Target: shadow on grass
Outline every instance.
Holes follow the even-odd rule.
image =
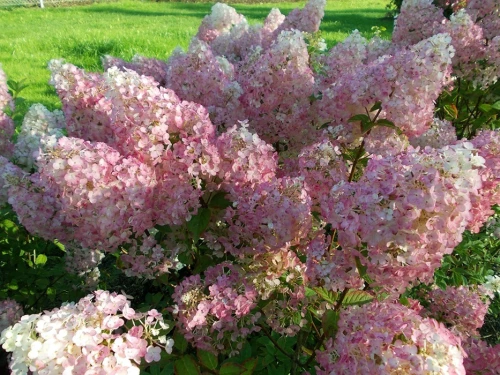
[[[102,71],[102,67],[101,58],[106,55],[119,56],[122,54],[123,50],[121,44],[114,40],[106,40],[102,41],[98,40],[87,40],[69,39],[67,42],[59,46],[60,55],[65,57],[66,61],[84,69],[92,71]]]
[[[100,14],[118,14],[130,16],[140,16],[165,17],[172,16],[176,17],[181,16],[188,16],[200,18],[200,19],[209,14],[211,6],[210,4],[187,4],[183,5],[169,6],[169,10],[172,8],[178,8],[180,12],[173,12],[169,11],[161,12],[127,8],[118,6],[107,6],[83,9],[84,12]]]

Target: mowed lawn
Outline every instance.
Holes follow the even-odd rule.
[[[176,46],[187,47],[191,38],[195,35],[203,17],[208,14],[213,3],[149,2],[124,1],[100,3],[91,5],[41,9],[37,8],[0,8],[0,63],[9,78],[16,81],[24,80],[29,86],[20,94],[26,101],[22,109],[22,113],[33,103],[42,103],[51,109],[60,108],[60,103],[53,88],[48,84],[49,74],[47,67],[48,60],[62,58],[71,63],[92,71],[102,70],[100,60],[102,55],[111,55],[130,60],[135,54],[163,59],[167,59]],[[372,26],[386,27],[382,35],[389,38],[392,28],[392,20],[385,18],[387,0],[328,0],[327,7],[321,30],[329,46],[341,41],[354,29],[358,29],[366,36],[373,35]],[[296,7],[303,7],[303,1],[291,3],[233,4],[234,8],[246,16],[250,23],[261,23],[274,6],[286,14]]]

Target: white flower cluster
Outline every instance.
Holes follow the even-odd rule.
[[[25,115],[14,151],[14,157],[17,163],[25,167],[29,170],[34,167],[37,155],[41,149],[42,152],[54,147],[58,139],[64,136],[63,129],[65,126],[65,120],[62,112],[58,110],[51,112],[41,104],[34,104]]]
[[[500,294],[500,277],[499,275],[496,275],[492,276],[486,276],[486,281],[483,285],[484,289],[485,288],[493,293],[495,293],[495,292]]]
[[[12,353],[10,367],[14,375],[28,374],[28,370],[35,375],[69,375],[88,374],[103,375],[107,374],[124,375],[140,375],[140,370],[138,366],[143,359],[148,363],[160,361],[162,348],[168,353],[172,352],[173,341],[164,334],[170,328],[163,320],[163,316],[154,309],[144,313],[137,313],[131,308],[125,295],[99,290],[75,303],[65,304],[59,308],[39,314],[23,316],[19,322],[3,331],[0,338],[0,343],[6,351]]]

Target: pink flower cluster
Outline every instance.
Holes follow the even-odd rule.
[[[444,290],[438,288],[433,290],[428,294],[429,306],[427,315],[445,324],[461,337],[465,339],[468,337],[475,337],[479,336],[478,329],[482,327],[484,323],[484,318],[488,311],[490,301],[487,295],[487,290],[482,287],[460,286],[458,287],[448,287]]]
[[[493,346],[488,345],[485,341],[472,338],[469,338],[461,344],[468,356],[464,360],[464,366],[467,374],[478,375],[494,375],[500,373],[500,344]]]
[[[205,273],[205,279],[201,280],[199,275],[191,276],[183,280],[175,289],[173,297],[175,303],[174,312],[177,316],[177,326],[184,335],[195,347],[216,353],[221,352],[236,355],[241,349],[246,337],[252,333],[260,330],[256,323],[261,314],[252,311],[256,306],[258,294],[254,287],[247,281],[242,270],[230,263],[225,262],[213,267],[208,268]]]
[[[441,4],[436,5],[430,0],[410,0],[404,2],[397,20],[393,35],[393,41],[399,45],[413,44],[425,39],[437,33],[448,33],[452,39],[452,44],[456,52],[453,61],[454,75],[472,81],[477,86],[486,87],[497,81],[500,74],[498,62],[500,58],[498,47],[498,43],[492,41],[498,36],[500,27],[499,6],[498,0],[475,0]],[[444,17],[443,10],[440,6],[451,6],[454,12],[449,20]]]
[[[399,304],[383,303],[375,303],[359,307],[352,307],[342,312],[339,320],[336,340],[327,342],[325,351],[318,353],[318,375],[339,374],[431,374],[466,375],[463,363],[464,356],[460,344],[460,339],[455,336],[441,324],[432,319],[420,317],[417,312]]]
[[[139,375],[139,366],[143,360],[148,363],[159,361],[163,350],[170,354],[174,342],[163,334],[170,327],[164,321],[162,315],[154,309],[144,313],[136,312],[130,305],[126,295],[99,290],[77,302],[63,305],[59,308],[39,314],[23,316],[20,321],[2,332],[0,342],[5,350],[12,353],[10,367],[14,375],[26,374],[30,371],[40,375],[69,374],[108,374]]]
[[[370,159],[361,178],[355,182],[341,182],[331,188],[329,199],[321,207],[323,216],[338,232],[338,242],[343,248],[342,257],[358,257],[368,268],[368,272],[374,283],[388,291],[402,292],[412,281],[419,280],[425,282],[431,281],[434,271],[441,263],[443,255],[451,253],[461,240],[461,235],[470,221],[477,219],[470,214],[473,200],[479,199],[482,185],[479,173],[485,162],[470,142],[463,142],[452,146],[447,146],[439,150],[428,148],[421,150],[410,148],[398,155],[374,156]]]

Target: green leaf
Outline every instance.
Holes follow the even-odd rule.
[[[316,292],[314,289],[307,287],[305,287],[305,296],[308,297],[312,297],[318,294]]]
[[[199,208],[197,215],[193,216],[187,224],[188,229],[193,235],[195,242],[199,239],[201,234],[204,232],[208,225],[211,217],[210,209],[206,208]]]
[[[174,373],[177,375],[200,375],[200,370],[194,358],[190,355],[184,355],[174,362]]]
[[[370,112],[372,112],[378,110],[382,108],[381,102],[379,101],[377,102],[371,107]]]
[[[44,265],[47,261],[48,258],[47,257],[45,254],[39,254],[36,259],[35,262],[36,265]]]
[[[492,106],[492,108],[497,109],[495,110],[500,110],[500,101],[495,102]]]
[[[186,350],[188,346],[188,342],[180,332],[176,330],[174,333],[173,337],[174,343],[174,348],[176,348],[180,353],[184,353]]]
[[[196,264],[193,270],[193,274],[199,274],[203,272],[210,266],[214,263],[214,262],[213,258],[207,255],[203,254],[201,256],[197,257]]]
[[[338,323],[340,315],[338,311],[330,310],[326,310],[322,318],[322,326],[323,330],[327,336],[328,337],[334,337],[338,329]]]
[[[403,133],[402,132],[392,121],[385,119],[379,119],[378,121],[377,119],[376,125],[387,127],[396,131],[399,135]]]
[[[493,107],[492,105],[488,104],[481,104],[479,107],[479,108],[481,111],[486,113],[490,111]]]
[[[197,351],[197,356],[200,364],[205,367],[211,370],[215,370],[217,368],[218,364],[218,357],[211,352],[199,349]]]
[[[362,123],[366,123],[371,121],[369,117],[370,116],[368,116],[364,114],[360,114],[353,116],[347,120],[349,121],[347,122],[352,122],[361,121]]]
[[[61,250],[65,252],[66,250],[65,251],[65,246],[60,242],[58,240],[54,240],[53,243]]]
[[[244,373],[241,375],[252,375],[257,365],[258,361],[258,359],[256,358],[251,358],[242,363],[242,365],[245,369]]]
[[[230,206],[231,206],[232,202],[225,198],[227,194],[226,192],[220,191],[222,192],[217,192],[210,200],[208,206],[212,208],[224,209]]]
[[[248,370],[243,366],[233,362],[227,362],[221,366],[221,368],[219,372],[220,375],[242,375]]]
[[[335,304],[337,300],[338,296],[338,294],[334,292],[326,290],[326,289],[319,287],[312,288],[317,294],[319,296],[325,301],[331,304]]]
[[[342,304],[347,306],[354,305],[360,305],[365,304],[371,302],[374,298],[371,294],[365,291],[359,290],[349,290],[344,299],[342,303]]]

